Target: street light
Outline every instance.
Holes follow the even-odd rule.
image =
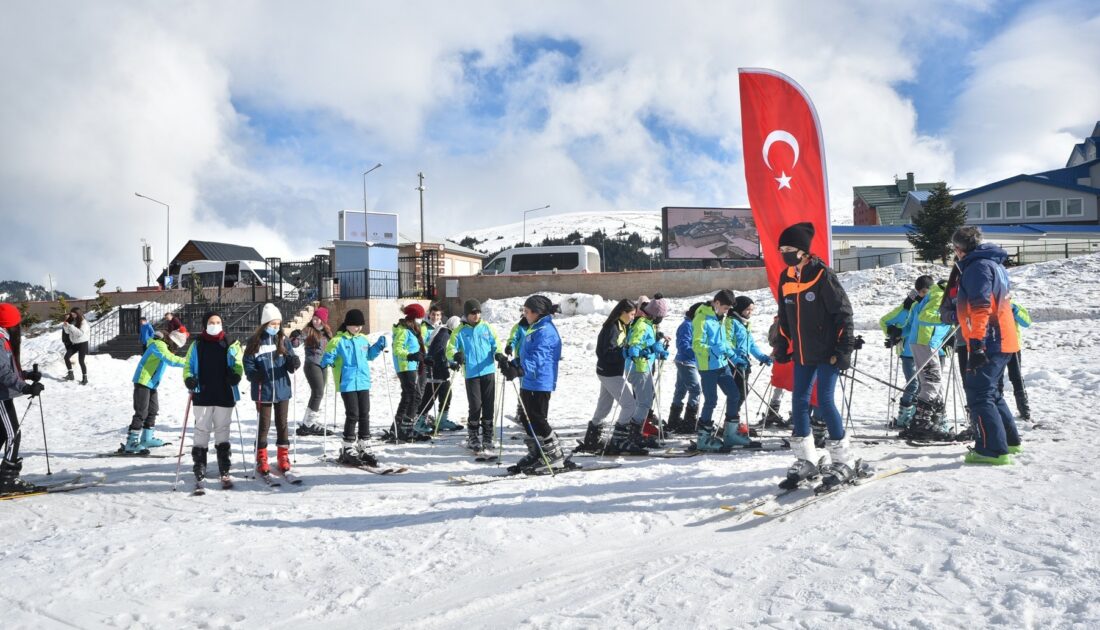
[[[373,167],[366,171],[362,174],[363,182],[363,203],[364,213],[366,216],[367,208],[366,180],[366,175],[379,168],[383,166],[383,164],[379,162]],[[366,218],[364,218],[365,226],[366,228]]]
[[[527,243],[526,234],[526,217],[528,213],[532,212],[546,209],[551,208],[549,204],[538,208],[534,208],[529,210],[524,211],[523,216],[523,242],[526,246]]]
[[[154,202],[165,207],[167,212],[166,223],[166,265],[165,270],[166,284],[169,271],[170,261],[169,257],[170,255],[170,208],[169,204],[157,200],[142,194],[135,192],[135,196]]]

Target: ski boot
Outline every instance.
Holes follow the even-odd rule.
[[[600,425],[590,421],[587,426],[586,432],[583,439],[578,441],[577,445],[574,449],[574,452],[587,453],[598,453],[602,451],[603,445],[601,438],[602,433]]]
[[[140,445],[142,449],[161,447],[167,443],[156,437],[154,428],[146,428],[142,430],[140,440]]]
[[[728,451],[740,446],[747,446],[752,443],[751,438],[747,435],[747,426],[737,423],[736,419],[729,419],[725,425],[725,429],[723,433],[722,449]],[[743,427],[746,431],[744,434],[740,431]]]
[[[943,441],[953,439],[950,435],[941,431],[937,425],[936,415],[940,405],[940,401],[936,399],[931,401],[922,401],[918,400],[912,420],[907,430],[898,434],[908,439],[924,441]]]
[[[902,434],[910,426],[916,411],[916,406],[909,404],[911,405],[899,405],[898,414],[893,423],[894,427],[900,429],[899,435],[902,437],[908,437]]]
[[[964,464],[1002,465],[1009,465],[1013,464],[1013,460],[1009,454],[1005,454],[998,456],[989,456],[983,455],[974,450],[970,450],[964,458]]]
[[[481,439],[477,429],[471,425],[472,428],[468,432],[468,436],[464,446],[469,450],[475,453],[481,451]]]
[[[435,427],[427,415],[418,415],[414,423],[412,430],[416,437],[430,437],[434,433]]]
[[[320,416],[319,412],[307,409],[304,417],[296,429],[296,434],[303,437],[312,436],[321,436],[325,435],[325,429],[317,421]]]
[[[194,446],[192,450],[193,468],[196,484],[201,484],[206,478],[208,448]]]
[[[268,461],[268,456],[267,447],[258,448],[256,452],[256,470],[259,474],[264,475],[270,474],[270,469]]]
[[[231,466],[231,446],[229,442],[222,442],[215,445],[219,474],[219,479],[223,487],[232,487],[232,481],[230,480]]]
[[[778,402],[774,405],[769,404],[768,410],[765,414],[763,424],[765,428],[789,429],[791,425],[787,420],[780,415],[780,406]]]
[[[819,458],[814,439],[812,436],[790,438],[791,448],[796,460],[787,470],[786,479],[778,485],[782,490],[794,490],[802,483],[820,475],[821,471],[829,466],[831,462],[827,453]]]
[[[378,462],[371,448],[371,443],[369,439],[359,439],[356,445],[356,455],[358,464],[374,468],[378,466]]]
[[[1018,420],[1028,423],[1032,423],[1028,396],[1025,390],[1014,391],[1014,395],[1017,412]]]
[[[815,448],[825,448],[827,428],[825,421],[818,414],[816,408],[811,411],[811,429],[814,440]]]
[[[723,447],[723,440],[719,439],[713,434],[713,430],[711,426],[704,425],[700,425],[695,445],[696,450],[704,452],[720,452]]]
[[[496,448],[496,446],[493,440],[493,425],[491,419],[483,419],[481,425],[481,439],[480,450],[481,452],[492,451]]]
[[[533,464],[522,470],[525,474],[534,475],[543,475],[561,471],[565,468],[567,462],[556,434],[552,432],[547,438],[537,438],[538,442],[541,447],[541,454]]]
[[[141,453],[145,450],[141,443],[141,431],[131,430],[128,433],[127,441],[122,447],[122,452],[133,454]]]
[[[448,412],[444,411],[440,418],[438,427],[440,431],[457,431],[461,430],[465,427],[450,420],[448,416]]]
[[[46,488],[33,484],[22,479],[19,476],[22,466],[22,457],[12,461],[3,460],[0,464],[0,496],[7,496],[32,493],[45,491]]]
[[[666,424],[666,431],[669,433],[678,433],[682,427],[683,421],[682,415],[683,411],[683,405],[679,404],[673,403],[670,408]]]
[[[1008,445],[1008,453],[1011,455],[1015,455],[1019,454],[1023,452],[1022,445],[1016,444],[1018,445]]]
[[[827,440],[827,450],[832,461],[827,471],[823,471],[822,483],[817,492],[822,493],[832,491],[843,485],[850,484],[858,478],[868,476],[870,472],[863,464],[861,459],[856,459],[849,440],[846,436],[840,440]]]
[[[531,467],[541,458],[541,454],[538,443],[535,438],[528,436],[523,439],[528,452],[513,465],[507,467],[507,472],[513,475],[518,474]]]
[[[625,424],[616,424],[614,428],[604,453],[608,455],[648,455],[648,450],[642,445],[641,426],[633,422]]]
[[[291,463],[289,453],[289,446],[285,446],[277,445],[277,464],[280,471],[285,473],[291,469]]]
[[[659,439],[660,435],[659,420],[651,411],[641,425],[639,440],[639,444],[644,448],[651,449],[656,449],[661,447]]]
[[[346,439],[342,441],[340,452],[337,461],[342,464],[354,466],[360,465],[360,460],[355,441]]]
[[[674,432],[684,435],[691,435],[695,433],[698,420],[698,406],[688,403],[685,408],[685,414],[679,429]]]

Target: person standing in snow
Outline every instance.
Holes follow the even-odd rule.
[[[1003,264],[1008,254],[996,244],[984,243],[981,229],[972,225],[958,228],[952,238],[959,270],[955,320],[968,351],[963,385],[972,424],[976,427],[975,445],[965,458],[966,464],[1012,464],[1010,453],[1020,453],[1021,443],[1015,420],[998,387],[1012,354],[1019,351],[1020,345],[1011,305],[1009,279]]]
[[[231,416],[239,397],[238,385],[244,372],[243,350],[239,342],[228,339],[223,329],[221,315],[215,311],[204,315],[202,332],[186,353],[183,375],[185,385],[191,393],[195,421],[192,444],[193,471],[197,484],[201,484],[206,478],[210,434],[213,433],[220,481],[224,487],[230,487],[231,453],[230,434]]]
[[[427,385],[422,408],[426,414],[430,413],[434,405],[438,405],[437,418],[435,430],[457,431],[465,428],[448,418],[451,399],[451,372],[446,355],[446,350],[453,332],[461,325],[461,318],[452,315],[445,324],[438,326],[431,339],[426,358],[428,376]]]
[[[137,454],[147,449],[162,446],[166,443],[155,436],[155,423],[159,410],[159,404],[157,391],[166,367],[182,368],[186,365],[186,361],[174,353],[186,346],[187,336],[177,329],[171,332],[159,331],[149,343],[135,371],[132,381],[134,385],[133,392],[134,413],[129,427],[127,440],[120,451],[131,454]]]
[[[298,425],[296,432],[298,436],[324,436],[326,431],[320,412],[320,407],[327,388],[327,372],[320,365],[327,346],[333,337],[333,333],[328,323],[329,311],[325,306],[319,306],[314,312],[309,324],[301,331],[295,330],[290,335],[292,347],[305,346],[305,360],[303,369],[310,391],[305,416]]]
[[[338,332],[326,346],[318,367],[322,369],[332,366],[335,385],[340,393],[345,407],[345,418],[342,447],[339,457],[340,462],[347,465],[377,467],[378,463],[372,451],[369,421],[371,376],[369,363],[382,353],[386,346],[386,338],[381,334],[373,345],[363,333],[365,318],[361,310],[352,309],[347,312]]]
[[[905,386],[899,402],[898,415],[893,421],[894,426],[904,430],[908,428],[916,411],[915,400],[918,389],[918,383],[916,379],[916,366],[909,340],[910,329],[916,324],[916,317],[913,313],[913,309],[922,299],[915,289],[910,289],[903,302],[883,316],[879,321],[882,330],[886,337],[885,348],[893,348],[899,359],[905,382]]]
[[[794,362],[794,384],[792,399],[794,430],[790,442],[797,461],[788,469],[783,487],[791,487],[820,474],[824,488],[831,488],[849,482],[859,474],[860,461],[856,457],[835,402],[835,389],[840,372],[849,368],[855,341],[853,331],[853,312],[847,295],[834,271],[810,251],[815,229],[812,223],[805,222],[790,226],[781,232],[778,241],[778,249],[787,268],[780,276],[777,289],[780,337],[773,353],[776,362]],[[816,380],[818,408],[825,420],[828,432],[825,458],[819,459],[810,430],[810,398]]]
[[[755,309],[755,302],[744,294],[735,298],[733,307],[729,310],[723,323],[728,337],[734,349],[734,355],[731,359],[734,365],[734,380],[740,395],[740,403],[734,408],[726,408],[726,416],[730,422],[725,425],[723,442],[725,448],[749,444],[747,424],[741,424],[740,409],[747,402],[749,387],[748,377],[751,372],[750,357],[755,359],[762,365],[771,365],[773,361],[768,354],[759,349],[752,335],[750,319]],[[739,437],[726,437],[726,430],[736,429]]]
[[[286,472],[291,469],[289,450],[290,445],[287,423],[290,399],[292,395],[291,374],[300,367],[300,361],[283,332],[281,312],[274,304],[266,303],[261,312],[261,325],[248,341],[244,355],[244,371],[250,383],[251,398],[256,404],[259,419],[256,442],[256,470],[265,476],[271,472],[268,460],[268,437],[273,417],[276,430],[277,464],[279,471]]]
[[[21,365],[21,314],[14,305],[0,302],[0,440],[3,446],[2,458],[0,458],[0,496],[38,492],[45,489],[20,478],[22,459],[19,452],[21,437],[19,418],[13,399],[24,394],[33,398],[40,395],[44,389],[39,370],[23,371]]]
[[[155,328],[149,323],[145,317],[140,317],[139,340],[143,350],[156,333]]]
[[[1006,369],[1007,375],[1012,385],[1018,417],[1025,422],[1031,422],[1030,408],[1027,393],[1025,389],[1021,368],[1022,356],[1022,342],[1021,327],[1029,328],[1032,322],[1029,312],[1023,307],[1013,301],[1012,308],[1017,330],[1017,335],[1020,339],[1020,350],[1012,354]],[[1004,380],[1003,377],[1000,383],[1000,390],[1003,396]]]
[[[419,439],[428,439],[432,429],[424,423],[416,427],[421,393],[419,386],[419,375],[427,350],[423,337],[425,329],[421,324],[425,313],[423,306],[417,303],[411,303],[404,307],[403,312],[404,317],[392,326],[393,348],[393,361],[401,389],[400,401],[395,415],[396,435],[391,435],[395,440],[404,441]]]
[[[657,447],[657,436],[661,431],[658,426],[661,421],[653,411],[657,376],[663,363],[668,358],[669,339],[658,330],[660,324],[669,311],[669,303],[659,292],[651,299],[638,308],[638,313],[631,324],[626,347],[628,380],[633,388],[635,397],[635,408],[631,423],[636,425],[641,443],[648,447]],[[619,435],[619,439],[630,438],[632,433],[626,436]]]
[[[505,346],[504,353],[509,359],[518,356],[520,347],[524,336],[529,327],[529,324],[526,319],[521,308],[521,313],[518,321],[511,329]],[[517,400],[517,404],[515,413],[512,418],[512,422],[521,427],[525,426],[526,422],[526,418],[523,412],[521,401]]]
[[[697,428],[699,405],[702,392],[699,373],[692,345],[692,322],[698,308],[707,302],[699,302],[694,304],[685,312],[684,319],[677,328],[675,337],[676,353],[674,360],[677,370],[673,399],[668,420],[668,432],[678,434],[694,434]]]
[[[517,377],[521,377],[520,398],[527,421],[525,425],[527,454],[515,464],[507,468],[510,473],[545,474],[562,470],[568,465],[559,440],[548,420],[550,398],[556,387],[562,345],[560,336],[553,322],[553,305],[547,297],[540,295],[533,295],[524,302],[524,315],[529,324],[515,360],[509,362],[502,355],[500,363],[506,379],[511,381]]]
[[[67,336],[70,342],[63,359],[67,369],[66,380],[74,380],[73,369],[71,359],[73,355],[78,355],[78,361],[82,374],[81,384],[87,385],[88,381],[85,360],[89,350],[90,327],[79,308],[74,307],[70,311],[62,325],[63,335]]]
[[[613,431],[620,439],[613,439],[607,450],[612,454],[620,453],[645,452],[641,444],[629,438],[633,435],[630,425],[635,409],[635,398],[633,390],[625,378],[626,363],[624,348],[627,344],[627,336],[636,312],[635,304],[626,298],[618,302],[604,322],[596,342],[596,372],[600,390],[594,413],[588,424],[585,435],[576,448],[576,452],[600,452],[605,449],[602,438],[603,421],[611,412],[616,402],[621,408]]]
[[[723,441],[715,437],[713,414],[718,405],[718,392],[720,388],[727,400],[727,408],[740,406],[740,396],[731,371],[731,359],[735,352],[723,322],[736,299],[732,291],[723,289],[717,293],[708,305],[701,306],[696,310],[692,325],[692,345],[700,375],[703,398],[703,404],[698,424],[696,448],[701,451],[718,451],[724,448]]]
[[[945,354],[942,347],[951,341],[946,339],[952,328],[941,322],[939,312],[942,301],[944,286],[937,284],[932,276],[922,274],[915,282],[914,291],[918,299],[911,312],[912,325],[908,329],[907,342],[912,351],[914,364],[917,371],[918,392],[916,396],[916,407],[911,426],[900,433],[904,437],[921,440],[950,440],[954,437],[947,432],[944,416],[944,404],[940,395],[942,365]]]
[[[463,308],[465,320],[451,335],[446,348],[446,356],[449,361],[463,369],[468,403],[467,429],[468,433],[466,447],[475,452],[493,450],[493,431],[496,391],[496,363],[502,355],[497,337],[491,326],[481,319],[481,306],[477,300],[471,299],[466,301]]]

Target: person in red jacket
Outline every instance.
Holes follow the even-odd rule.
[[[26,395],[33,397],[40,395],[45,387],[40,383],[41,375],[37,370],[30,372],[23,371],[20,364],[21,325],[21,315],[16,307],[7,303],[0,303],[0,443],[3,449],[0,461],[0,496],[38,492],[43,489],[21,479],[22,460],[19,456],[20,438],[19,418],[13,400],[15,396]]]

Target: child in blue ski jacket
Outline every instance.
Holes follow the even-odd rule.
[[[353,309],[347,312],[338,332],[328,343],[320,362],[321,368],[332,367],[335,383],[344,403],[345,417],[342,448],[338,459],[343,464],[377,467],[378,463],[371,449],[369,419],[371,378],[369,362],[378,357],[386,347],[386,337],[381,335],[372,345],[363,331],[365,318],[361,310]]]

